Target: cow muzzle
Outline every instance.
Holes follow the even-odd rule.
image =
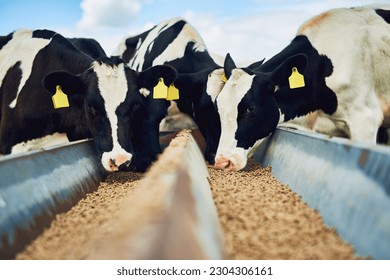
[[[103,166],[107,171],[112,172],[118,171],[124,169],[122,170],[126,170],[130,165],[132,160],[133,155],[124,151],[120,151],[122,152],[107,152],[103,153],[102,158],[102,162]]]
[[[224,170],[229,171],[238,171],[242,169],[246,166],[247,162],[247,158],[246,155],[236,154],[230,153],[226,153],[224,154],[217,154],[216,158],[215,159],[215,165],[214,163],[215,168]]]

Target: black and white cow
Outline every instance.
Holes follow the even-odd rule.
[[[220,135],[220,124],[219,117],[214,104],[215,98],[221,90],[224,84],[221,79],[223,75],[223,68],[216,63],[210,55],[202,39],[195,28],[186,21],[180,18],[174,18],[160,23],[149,30],[137,36],[126,38],[121,42],[115,54],[125,60],[131,68],[139,71],[155,65],[166,64],[173,66],[178,72],[178,77],[174,84],[180,91],[180,99],[176,101],[180,111],[189,115],[193,118],[205,139],[206,143],[205,159],[213,164]],[[149,104],[148,118],[144,122],[155,130],[166,115],[170,102],[162,99],[153,99],[152,94],[146,93]],[[159,149],[158,140],[158,135],[153,135],[150,139],[155,139],[153,145],[157,153]]]
[[[59,34],[48,30],[18,30],[0,38],[0,154],[10,154],[15,146],[22,146],[28,142],[50,135],[65,134],[70,141],[93,137],[96,146],[101,153],[101,163],[107,171],[115,171],[132,162],[134,152],[130,139],[139,132],[133,130],[134,124],[142,118],[144,98],[139,90],[151,90],[162,76],[168,83],[172,83],[176,77],[176,71],[170,66],[157,66],[139,73],[131,69],[119,58],[102,57],[95,59],[76,48],[70,41]],[[52,100],[53,93],[57,97],[61,91],[67,95],[61,103],[57,98],[55,109]]]
[[[247,158],[262,138],[272,133],[278,124],[306,114],[312,111],[319,110],[313,130],[332,135],[343,135],[353,140],[375,143],[379,126],[390,127],[390,6],[384,7],[343,8],[330,10],[307,21],[299,29],[297,35],[287,47],[260,66],[253,70],[236,68],[233,61],[228,56],[225,62],[225,71],[229,79],[217,99],[222,129],[220,143],[217,153],[215,166],[220,169],[239,170],[246,166]]]

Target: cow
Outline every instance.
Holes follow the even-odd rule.
[[[174,18],[162,22],[139,35],[131,37],[124,38],[113,55],[118,55],[133,69],[140,71],[154,65],[165,64],[173,66],[179,74],[174,84],[179,90],[180,98],[175,101],[179,110],[193,118],[206,141],[205,159],[213,164],[220,136],[220,125],[219,116],[214,101],[224,85],[223,76],[223,67],[217,64],[209,53],[201,37],[195,28],[182,18]],[[167,114],[167,110],[171,102],[164,99],[153,99],[152,94],[148,94],[149,110],[144,124],[154,128],[150,131],[155,131],[161,121]],[[155,147],[155,153],[159,153],[158,135],[149,135],[150,139],[154,139],[151,144]]]
[[[314,127],[314,131],[337,136],[345,136],[355,141],[363,141],[369,143],[375,143],[379,126],[390,128],[390,6],[380,7],[367,6],[365,7],[332,9],[308,20],[299,28],[296,36],[287,47],[267,61],[254,69],[237,68],[229,55],[225,58],[224,68],[228,80],[216,100],[221,120],[221,136],[215,163],[216,168],[235,171],[244,168],[250,156],[262,139],[272,133],[279,124],[314,111],[319,112]]]
[[[10,154],[15,146],[50,135],[65,134],[69,141],[92,138],[101,156],[101,163],[108,172],[125,169],[133,161],[134,153],[132,138],[140,132],[134,131],[135,124],[143,119],[145,98],[140,92],[152,89],[162,77],[168,85],[176,79],[176,72],[171,66],[155,66],[140,72],[133,71],[122,59],[104,56],[95,59],[78,49],[70,40],[51,30],[36,30],[20,29],[0,38],[0,154]]]

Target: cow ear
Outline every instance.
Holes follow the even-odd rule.
[[[170,86],[176,79],[177,75],[177,71],[172,67],[168,65],[159,65],[157,66],[151,67],[139,73],[139,82],[138,80],[139,89],[144,88],[151,90],[155,86],[156,86],[159,80],[159,78],[163,78],[164,80],[165,85]]]
[[[53,94],[56,92],[56,87],[61,85],[62,91],[68,95],[79,94],[85,94],[86,90],[85,85],[80,75],[75,75],[65,71],[56,71],[48,74],[43,78],[42,83],[47,90]]]
[[[230,77],[233,69],[237,68],[234,62],[229,53],[228,53],[225,58],[224,65],[224,72],[227,79]]]
[[[306,55],[302,53],[292,56],[287,59],[276,68],[271,74],[271,76],[275,84],[282,84],[287,82],[289,77],[291,76],[293,67],[294,68],[298,68],[297,69],[300,74],[303,74],[306,68],[308,59]]]
[[[262,65],[265,59],[265,58],[261,60],[253,63],[248,66],[247,68],[251,70],[255,70]]]

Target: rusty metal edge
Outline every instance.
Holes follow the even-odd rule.
[[[262,142],[252,158],[265,166],[271,165],[273,175],[284,184],[288,184],[291,189],[301,196],[309,206],[318,210],[328,226],[334,227],[342,238],[352,244],[359,255],[376,259],[390,259],[390,148],[384,146],[363,144],[344,139],[331,137],[316,133],[300,131],[294,131],[284,128],[278,128],[273,134]]]
[[[171,142],[167,148],[153,165],[139,184],[135,193],[128,197],[123,206],[120,216],[117,222],[117,228],[113,230],[111,235],[101,247],[87,258],[91,259],[131,259],[135,260],[200,259],[225,259],[225,250],[222,233],[216,208],[213,200],[208,177],[208,171],[202,154],[194,137],[187,131],[182,131]],[[189,137],[184,147],[176,143],[177,137]],[[182,149],[184,149],[183,153],[175,153]],[[182,154],[177,157],[171,157],[173,155]]]
[[[57,214],[68,210],[87,193],[93,191],[99,184],[106,174],[100,163],[93,142],[89,140],[82,140],[68,144],[56,146],[38,151],[29,152],[14,156],[5,156],[0,159],[0,259],[13,259],[17,253],[21,250],[47,227],[55,216]]]

